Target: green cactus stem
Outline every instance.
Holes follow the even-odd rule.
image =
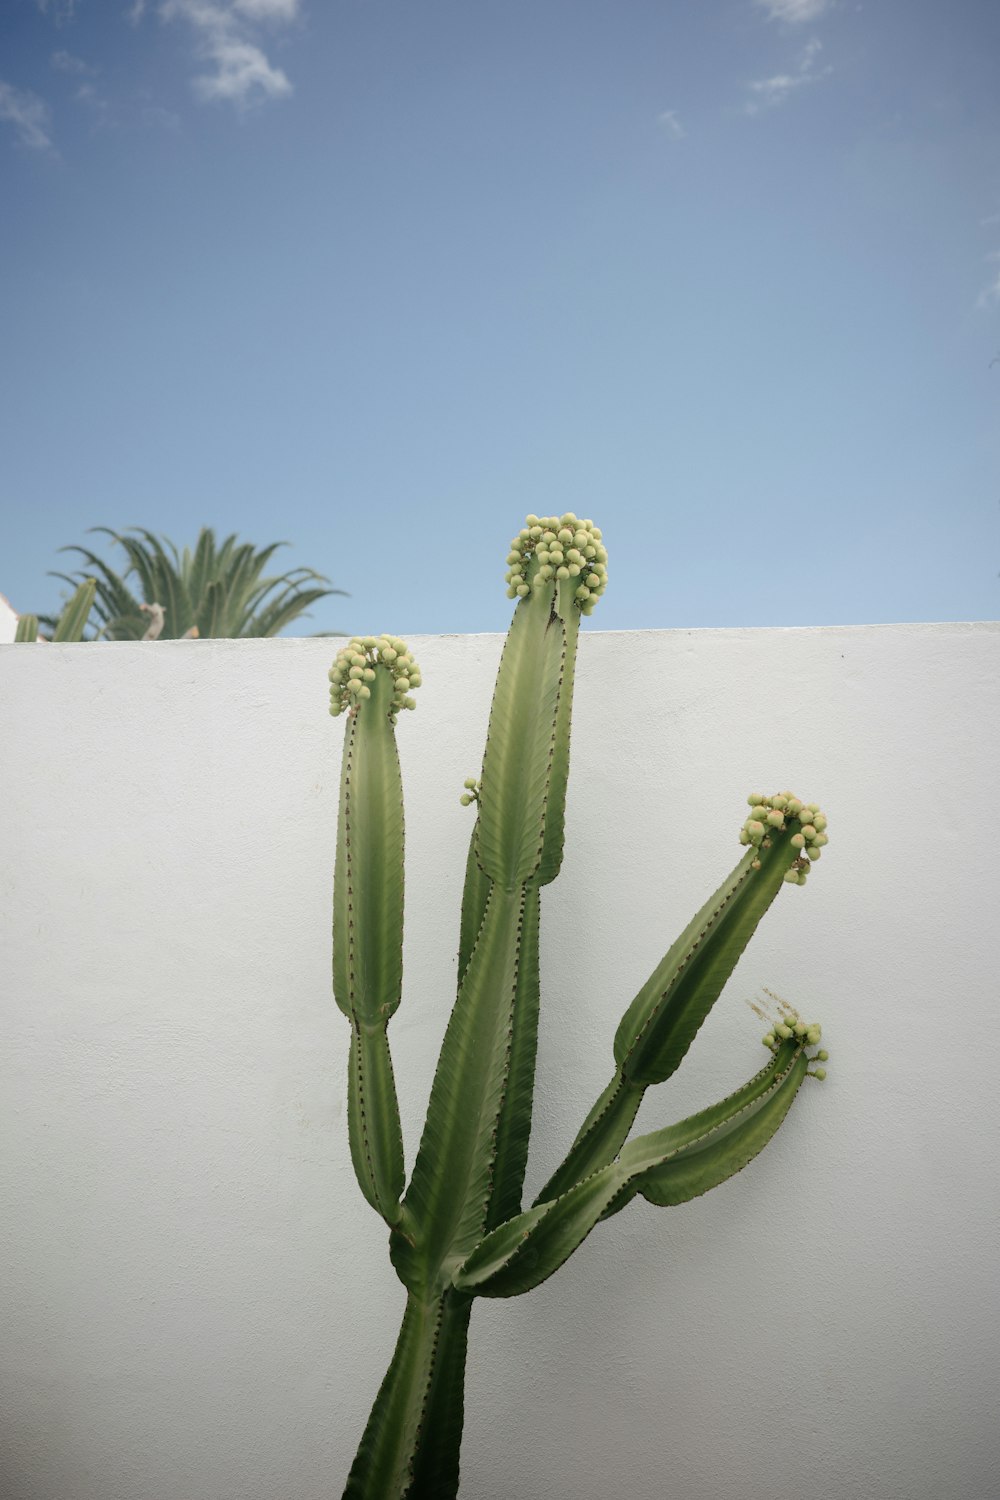
[[[599,1224],[638,1196],[661,1206],[683,1203],[741,1171],[776,1133],[806,1076],[825,1077],[819,1027],[780,1001],[763,1040],[771,1055],[765,1067],[729,1097],[667,1128],[629,1139],[641,1098],[678,1068],[758,924],[785,883],[801,884],[826,843],[826,820],[818,808],[787,793],[751,797],[739,838],[746,851],[735,869],[691,921],[629,1005],[615,1037],[613,1077],[533,1207],[522,1208],[537,1055],[541,892],[558,874],[563,860],[573,689],[581,615],[590,615],[607,585],[607,555],[599,528],[570,514],[528,519],[508,551],[506,585],[517,606],[501,656],[480,775],[467,777],[459,800],[474,810],[460,917],[456,1002],[443,1040],[415,1166],[404,1192],[403,1146],[386,1028],[402,994],[403,808],[394,725],[421,676],[404,642],[394,637],[357,637],[342,647],[330,672],[332,714],[346,714],[334,889],[334,994],[352,1026],[347,1109],[351,1155],[363,1194],[390,1226],[390,1257],[407,1293],[402,1329],[346,1485],[350,1500],[446,1500],[457,1495],[469,1318],[475,1296],[505,1297],[528,1291],[552,1274]]]
[[[401,1000],[404,891],[404,832],[402,787],[394,727],[400,708],[412,706],[409,690],[420,685],[420,674],[403,641],[385,636],[352,639],[339,653],[330,671],[331,714],[349,714],[343,752],[334,886],[333,981],[335,1000],[352,1025],[348,1096],[349,1143],[356,1174],[365,1197],[390,1225],[398,1222],[404,1179],[403,1144],[387,1032],[388,1023]]]

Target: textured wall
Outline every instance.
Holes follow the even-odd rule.
[[[463,1494],[470,1500],[730,1500],[990,1500],[1000,1464],[996,1247],[998,1238],[997,873],[993,842],[1000,815],[1000,626],[936,626],[585,634],[580,650],[566,866],[545,896],[540,1091],[528,1187],[540,1185],[607,1077],[615,1021],[664,948],[736,859],[746,792],[791,787],[829,811],[831,842],[806,889],[783,890],[676,1079],[646,1097],[641,1124],[667,1123],[739,1083],[762,1062],[761,1026],[742,1003],[768,985],[824,1023],[830,1078],[804,1089],[777,1141],[735,1181],[681,1210],[636,1205],[596,1231],[558,1276],[521,1300],[481,1303],[473,1320]],[[347,1027],[329,996],[330,894],[341,723],[326,716],[327,641],[13,647],[0,650],[3,1046],[0,1058],[0,1279],[7,1292],[0,1369],[2,1500],[328,1500],[337,1495],[393,1342],[403,1297],[386,1258],[386,1234],[353,1183],[344,1120]],[[463,777],[478,770],[499,636],[415,639],[426,683],[399,729],[408,819],[407,978],[391,1032],[410,1162],[452,997],[460,887],[471,815],[457,803]]]

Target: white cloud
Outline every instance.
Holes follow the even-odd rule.
[[[75,0],[36,0],[36,5],[41,14],[52,19],[55,25],[60,26],[73,20],[75,8]]]
[[[44,151],[54,148],[51,137],[48,107],[41,98],[29,90],[18,89],[0,80],[0,120],[5,120],[12,124],[22,143],[32,149]]]
[[[205,43],[205,54],[214,65],[214,73],[199,75],[193,82],[200,97],[206,100],[227,100],[238,103],[246,102],[258,89],[265,96],[275,98],[292,93],[292,85],[283,71],[271,66],[262,50],[256,45],[234,37],[218,36]]]
[[[830,8],[830,0],[756,0],[757,5],[766,12],[767,19],[793,24],[802,24],[816,20]]]
[[[288,23],[296,19],[299,8],[299,0],[233,0],[233,9],[250,20],[257,21]]]
[[[206,101],[223,100],[242,106],[264,98],[279,98],[292,93],[292,84],[283,70],[272,65],[250,29],[254,21],[267,21],[284,24],[296,18],[299,0],[232,0],[228,5],[221,0],[165,0],[159,10],[164,20],[185,20],[195,30],[197,55],[211,67],[194,78],[194,88],[199,97]]]
[[[745,112],[750,115],[758,114],[764,109],[775,107],[785,102],[789,96],[804,86],[833,71],[829,66],[819,71],[815,71],[814,64],[822,48],[822,43],[814,37],[804,47],[794,72],[777,74],[765,79],[752,81],[748,86],[752,96],[745,106]]]
[[[675,141],[685,138],[687,133],[680,121],[676,110],[667,110],[660,113],[658,117],[658,122],[669,139]]]
[[[70,74],[91,76],[97,73],[97,69],[80,58],[64,50],[53,52],[50,58],[51,66],[57,70]]]

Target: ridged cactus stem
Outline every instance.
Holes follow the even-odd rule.
[[[453,1290],[427,1301],[409,1294],[393,1359],[376,1399],[344,1491],[344,1500],[394,1500],[398,1497],[447,1497],[457,1494],[460,1448],[464,1410],[464,1380],[471,1299]]]
[[[540,889],[557,876],[562,862],[574,671],[580,615],[591,613],[607,582],[606,554],[598,528],[568,515],[527,519],[508,556],[507,593],[518,601],[501,657],[480,778],[467,777],[461,803],[475,806],[460,921],[457,1000],[444,1036],[415,1167],[405,1196],[399,1118],[386,1027],[400,999],[402,968],[403,838],[402,792],[393,725],[421,676],[404,643],[393,637],[356,638],[340,651],[331,673],[332,712],[349,714],[344,744],[334,901],[334,986],[337,1003],[351,1021],[348,1108],[351,1155],[363,1193],[390,1225],[390,1255],[408,1294],[402,1329],[348,1480],[347,1500],[452,1500],[458,1490],[468,1324],[473,1296],[505,1297],[529,1291],[556,1270],[600,1223],[638,1196],[662,1206],[686,1202],[738,1173],[774,1136],[806,1076],[825,1078],[821,1031],[782,1001],[764,1039],[769,1063],[730,1096],[667,1128],[629,1138],[644,1092],[676,1071],[757,925],[784,883],[802,884],[827,840],[823,814],[788,793],[753,797],[740,836],[747,853],[665,955],[624,1015],[615,1037],[615,1073],[533,1207],[520,1209],[532,1113],[539,1005]]]
[[[400,694],[393,662],[399,653],[383,639],[355,639],[341,653],[331,675],[332,709],[339,713],[347,705],[349,715],[343,750],[334,888],[333,973],[335,1001],[353,1025],[348,1086],[348,1126],[352,1159],[364,1196],[389,1224],[398,1224],[404,1179],[403,1145],[387,1035],[388,1022],[400,1002],[402,977],[404,823],[401,778],[393,724]],[[393,661],[385,662],[383,652],[392,653]]]
[[[760,921],[790,875],[803,880],[804,817],[815,816],[792,794],[779,794],[752,804],[753,812],[739,835],[748,850],[731,874],[696,915],[637,994],[620,1025],[615,1039],[616,1073],[588,1115],[563,1162],[537,1196],[539,1202],[563,1192],[597,1168],[613,1160],[625,1142],[646,1087],[667,1080],[679,1066]]]

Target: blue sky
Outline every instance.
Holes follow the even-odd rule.
[[[704,0],[325,0],[8,0],[0,10],[0,590],[22,611],[55,605],[58,546],[85,540],[87,527],[145,525],[185,543],[206,523],[262,543],[288,538],[287,564],[312,564],[349,592],[297,628],[403,632],[500,630],[510,615],[502,580],[507,542],[526,512],[575,511],[604,527],[611,579],[592,629],[996,618],[1000,610],[1000,359],[1000,228],[1000,5],[970,0]]]

